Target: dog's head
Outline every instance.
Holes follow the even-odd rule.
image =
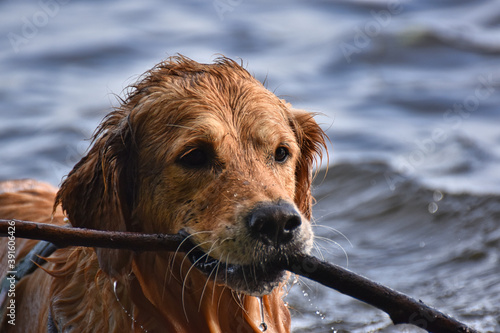
[[[103,121],[94,139],[94,144],[85,157],[76,165],[62,185],[57,198],[74,226],[98,229],[158,233],[183,233],[196,247],[187,255],[194,266],[218,282],[238,291],[253,295],[267,294],[283,279],[283,272],[272,265],[279,259],[297,252],[307,253],[312,248],[312,235],[310,223],[312,202],[311,189],[313,161],[323,152],[325,135],[309,113],[292,109],[290,105],[273,94],[234,61],[224,58],[211,65],[200,64],[184,57],[176,57],[161,63],[147,73],[134,87],[126,100]],[[127,252],[112,250],[98,250],[101,268],[109,274],[115,274],[123,270],[132,260]]]

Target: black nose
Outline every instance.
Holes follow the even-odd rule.
[[[255,209],[251,211],[248,217],[248,225],[253,236],[263,242],[278,245],[289,242],[293,237],[293,233],[301,224],[301,216],[291,204],[281,201],[277,203],[265,203],[258,205]]]

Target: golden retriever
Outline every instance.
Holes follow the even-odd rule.
[[[0,218],[32,220],[60,224],[67,218],[74,227],[153,233],[183,234],[196,248],[188,253],[148,252],[76,247],[56,250],[45,265],[20,281],[16,288],[16,326],[3,319],[3,332],[261,332],[262,323],[259,299],[262,299],[263,317],[268,332],[289,332],[291,316],[283,300],[284,288],[288,275],[272,264],[279,258],[310,251],[313,240],[310,221],[312,205],[311,186],[313,164],[325,147],[325,135],[310,113],[293,109],[288,103],[273,94],[237,63],[227,58],[218,58],[214,64],[200,64],[181,55],[162,62],[146,73],[130,90],[126,99],[103,120],[94,137],[92,147],[68,175],[59,190],[35,181],[13,181],[0,183]],[[16,239],[18,262],[34,245],[36,241]],[[3,238],[1,245],[1,275],[5,276],[6,242]]]

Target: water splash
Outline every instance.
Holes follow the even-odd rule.
[[[428,209],[429,213],[434,214],[438,211],[439,207],[437,203],[438,202],[442,200],[444,196],[442,192],[437,190],[433,192],[433,200],[435,200],[428,205]]]
[[[326,317],[326,315],[320,311],[318,309],[317,311],[316,309],[315,314],[319,316],[321,320],[324,320]]]
[[[439,208],[437,203],[433,202],[431,202],[430,204],[429,202],[428,209],[429,213],[434,214],[438,211]]]
[[[267,330],[267,325],[265,322],[264,309],[264,305],[263,300],[261,296],[257,297],[259,304],[260,310],[261,322],[259,326],[259,329],[263,332]]]
[[[442,192],[438,190],[436,190],[435,192],[434,190],[433,197],[434,201],[438,202],[442,200],[444,196]]]
[[[124,306],[121,302],[118,295],[117,288],[117,282],[119,282],[115,279],[112,279],[113,285],[113,291],[116,299],[118,303],[121,307],[126,315],[131,319],[134,325],[139,325],[140,329],[144,332],[146,333],[148,332],[142,325],[138,324],[135,318],[133,316]]]

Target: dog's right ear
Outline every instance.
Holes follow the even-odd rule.
[[[135,190],[135,158],[133,146],[133,134],[128,122],[128,113],[123,110],[116,110],[108,115],[103,121],[94,136],[92,146],[86,155],[74,167],[62,184],[57,194],[54,210],[60,203],[71,224],[75,227],[104,230],[121,231],[128,231],[132,230],[131,214],[135,200],[134,196]],[[101,269],[112,276],[122,275],[129,269],[133,256],[132,252],[124,250],[96,249]]]

